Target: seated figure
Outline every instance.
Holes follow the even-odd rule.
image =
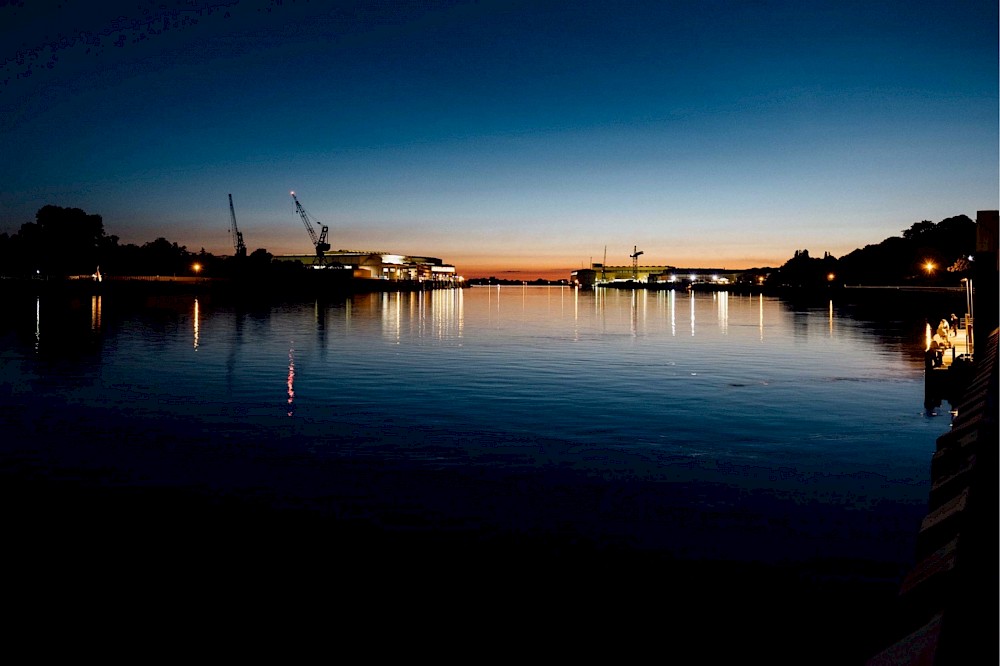
[[[939,324],[937,328],[936,335],[941,337],[943,340],[947,341],[950,336],[950,328],[948,323],[946,319],[941,319]]]

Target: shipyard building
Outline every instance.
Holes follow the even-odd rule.
[[[685,284],[704,283],[723,284],[734,283],[740,280],[745,271],[736,271],[724,269],[701,268],[695,269],[663,265],[621,265],[615,266],[593,263],[590,268],[576,270],[571,273],[571,283],[585,287],[590,287],[601,284],[629,282],[650,283],[672,283]]]
[[[321,257],[315,255],[287,255],[273,256],[275,261],[299,262],[311,267],[332,270],[351,271],[352,276],[356,279],[423,282],[461,282],[463,278],[457,275],[454,265],[446,264],[439,258],[394,254],[381,252],[353,251],[325,252]]]

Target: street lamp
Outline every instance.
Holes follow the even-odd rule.
[[[931,260],[927,260],[923,267],[929,276],[932,274],[936,267],[936,266]]]
[[[191,268],[196,275],[199,273],[202,267],[200,263],[194,263]]]

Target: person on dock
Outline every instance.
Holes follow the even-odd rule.
[[[950,333],[952,337],[956,336],[959,325],[959,319],[956,314],[952,313],[950,316]]]
[[[944,343],[946,347],[950,345],[949,338],[951,337],[950,332],[950,327],[948,321],[945,319],[941,319],[937,328],[935,337],[941,339]]]
[[[939,333],[935,333],[929,344],[927,352],[927,362],[931,368],[943,366],[944,362],[944,356],[945,350],[951,346],[947,338],[942,338]]]

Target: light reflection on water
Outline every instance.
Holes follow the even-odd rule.
[[[26,386],[22,398],[30,403],[63,402],[94,429],[115,416],[183,421],[214,443],[252,437],[303,459],[370,457],[442,468],[575,470],[594,478],[635,478],[657,483],[689,483],[779,494],[840,509],[883,502],[900,504],[919,515],[926,501],[928,467],[935,439],[948,425],[923,413],[923,364],[902,351],[919,341],[895,339],[870,324],[841,315],[834,301],[804,310],[762,295],[496,286],[458,290],[357,295],[343,300],[246,306],[206,297],[151,297],[140,309],[116,308],[114,300],[93,296],[82,330],[95,345],[71,357],[81,331],[72,326],[72,306],[51,305],[70,321],[49,320],[44,297],[33,302],[34,335],[30,346],[4,345],[5,380]],[[684,499],[687,511],[732,501],[706,492]],[[895,543],[896,553],[908,553],[908,544]]]
[[[755,296],[629,292],[577,292],[573,289],[492,288],[438,292],[392,293],[356,297],[347,304],[288,306],[268,315],[267,328],[238,343],[231,338],[235,313],[222,309],[201,316],[212,321],[199,329],[199,306],[194,301],[194,349],[213,357],[189,356],[165,339],[158,354],[176,383],[193,391],[176,399],[212,402],[185,378],[196,376],[210,384],[219,356],[238,356],[236,395],[266,413],[268,368],[279,344],[285,360],[290,405],[292,376],[297,381],[296,415],[315,421],[341,418],[334,406],[345,403],[360,415],[418,426],[429,417],[448,432],[491,431],[550,437],[578,443],[597,441],[629,445],[685,441],[726,456],[745,451],[732,443],[730,422],[759,448],[785,451],[799,439],[844,438],[845,433],[884,431],[886,415],[910,420],[917,433],[926,432],[921,410],[922,368],[911,365],[855,323],[834,330],[829,312],[787,312],[779,301]],[[117,372],[130,373],[128,348],[149,345],[142,335],[118,343],[118,354],[103,360]],[[676,298],[688,300],[689,318],[679,326],[675,316]],[[829,453],[864,458],[865,441]],[[923,471],[926,449],[914,458]]]
[[[200,320],[199,303],[198,298],[194,298],[193,313],[193,349],[197,351],[199,343],[199,334]]]
[[[91,299],[91,329],[96,332],[100,331],[102,327],[101,322],[101,313],[102,295],[93,295]]]

